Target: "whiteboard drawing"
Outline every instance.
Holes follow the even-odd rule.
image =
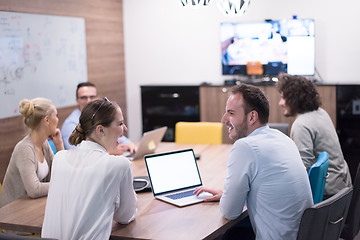
[[[75,105],[75,95],[76,87],[78,83],[87,81],[86,46],[85,20],[82,18],[44,15],[12,12],[4,12],[0,11],[0,101],[7,104],[1,104],[0,114],[0,118],[12,117],[18,115],[18,103],[24,98],[45,97],[51,99],[57,108]]]

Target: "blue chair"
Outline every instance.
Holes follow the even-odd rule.
[[[55,155],[56,153],[56,148],[53,141],[49,139],[48,140],[48,141],[52,150]]]
[[[309,177],[313,198],[314,204],[321,202],[323,199],[324,192],[327,175],[329,162],[329,158],[328,153],[324,151],[324,152],[320,153],[317,162],[312,165],[309,171]]]

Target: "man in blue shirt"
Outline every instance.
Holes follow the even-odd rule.
[[[82,110],[87,103],[98,98],[97,91],[95,84],[88,82],[84,82],[78,84],[76,92],[76,100],[78,107],[67,117],[62,126],[61,131],[62,136],[65,149],[70,149],[78,147],[73,145],[69,144],[68,140],[70,136],[79,122],[79,118]],[[120,143],[117,154],[121,155],[123,152],[128,151],[133,152],[137,150],[137,146],[124,136],[118,139]]]
[[[296,239],[300,220],[305,209],[313,205],[312,195],[308,176],[295,143],[289,137],[277,130],[267,127],[269,115],[269,102],[259,88],[249,85],[243,84],[234,87],[226,105],[226,111],[221,120],[228,129],[230,138],[236,140],[230,153],[228,161],[228,171],[223,191],[204,187],[198,188],[194,193],[209,192],[214,195],[204,201],[220,201],[220,209],[225,218],[232,220],[240,216],[246,203],[251,225],[257,240],[264,239]],[[230,239],[236,234],[242,234],[248,231],[239,231],[240,227],[236,227],[229,230],[224,236]],[[243,235],[236,235],[235,238],[240,239]]]

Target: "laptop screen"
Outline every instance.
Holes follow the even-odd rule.
[[[184,188],[200,186],[202,184],[200,176],[194,154],[192,149],[185,150],[145,156],[145,160],[149,176],[152,186],[153,191],[154,195],[175,190],[179,190]]]

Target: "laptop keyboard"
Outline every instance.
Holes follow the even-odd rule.
[[[182,198],[189,197],[194,195],[194,191],[192,188],[192,190],[181,192],[173,194],[166,195],[166,197],[167,197],[174,200]]]

